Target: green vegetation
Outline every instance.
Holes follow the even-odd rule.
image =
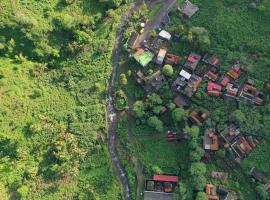
[[[163,72],[166,76],[172,76],[174,72],[172,66],[167,64],[166,66],[165,64],[162,70]]]
[[[119,0],[95,1],[70,0],[60,1],[56,0],[40,1],[29,0],[15,1],[2,0],[0,7],[0,80],[1,90],[0,179],[0,199],[122,199],[122,190],[119,182],[113,171],[107,147],[105,125],[105,93],[112,66],[111,60],[116,31],[122,14],[127,7]]]
[[[150,10],[149,13],[149,19],[153,19],[154,15],[155,17],[156,15],[164,5],[164,4],[162,1],[161,3],[157,3],[150,7],[149,10]]]
[[[126,95],[125,94],[122,90],[120,90],[116,92],[115,97],[115,108],[118,110],[123,110],[128,108],[128,104]]]

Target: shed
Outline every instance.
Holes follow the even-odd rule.
[[[191,75],[191,74],[184,70],[181,70],[179,75],[183,77],[188,80],[190,79]]]
[[[178,176],[164,175],[160,175],[156,174],[153,176],[153,180],[158,181],[165,182],[169,182],[178,183],[179,179]]]
[[[178,200],[177,194],[173,193],[156,192],[154,191],[145,191],[144,194],[144,200]]]
[[[183,95],[179,95],[175,97],[174,100],[173,100],[177,107],[182,108],[187,108],[189,105],[186,100],[185,97],[181,96]]]
[[[164,39],[169,40],[171,39],[171,34],[168,32],[164,30],[163,30],[159,32],[159,36]]]
[[[160,49],[158,55],[157,56],[156,63],[160,65],[163,63],[166,53],[167,52],[166,49]]]
[[[181,12],[186,16],[189,18],[190,18],[199,10],[198,6],[195,5],[190,2],[191,1],[186,0],[183,4],[180,9],[180,13]]]

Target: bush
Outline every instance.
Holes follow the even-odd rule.
[[[175,123],[181,122],[182,121],[186,121],[187,119],[188,114],[186,110],[185,112],[185,110],[181,108],[177,108],[173,110],[172,113],[172,118]]]
[[[127,80],[126,75],[122,73],[121,75],[120,73],[120,84],[123,85],[127,85]]]
[[[18,195],[22,198],[26,197],[29,191],[29,190],[27,186],[23,185],[24,186],[19,187],[17,190]]]
[[[194,176],[198,176],[203,175],[206,173],[206,167],[204,163],[200,162],[194,162],[196,163],[192,163],[190,169],[190,174]]]
[[[173,69],[174,68],[170,65],[166,64],[163,68],[162,70],[165,75],[168,76],[172,76],[174,72]]]
[[[141,101],[136,101],[133,106],[133,112],[134,116],[138,118],[142,118],[145,114],[144,108],[145,110],[144,103]]]
[[[153,116],[149,118],[147,124],[148,122],[148,125],[156,130],[156,131],[161,132],[163,131],[163,125],[162,121],[161,121],[155,116]]]
[[[208,195],[206,193],[202,192],[198,192],[196,198],[196,200],[208,200]]]

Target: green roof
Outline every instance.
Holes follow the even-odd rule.
[[[143,51],[142,53],[138,55],[139,54],[135,54],[134,57],[136,61],[140,63],[143,67],[149,64],[152,60],[154,56],[150,51]]]

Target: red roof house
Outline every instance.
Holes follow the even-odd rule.
[[[221,82],[220,84],[225,87],[227,86],[227,85],[230,81],[228,77],[224,77]]]
[[[218,84],[212,82],[208,82],[208,86],[207,88],[208,94],[216,96],[220,96],[221,94],[222,87]]]
[[[218,74],[214,73],[213,71],[209,70],[206,75],[208,78],[214,81],[216,81],[218,78]]]
[[[230,77],[234,79],[238,79],[240,77],[241,73],[241,67],[238,65],[234,65],[227,73]]]
[[[191,54],[188,58],[188,61],[192,63],[196,62],[196,58],[192,55]]]
[[[163,175],[160,175],[156,174],[153,176],[153,180],[163,182],[169,182],[178,183],[179,181],[179,180],[178,176]]]
[[[178,64],[180,59],[179,60],[179,56],[172,54],[168,54],[167,52],[165,60],[166,65],[167,64],[173,65],[177,65]]]
[[[228,83],[226,87],[227,93],[229,95],[236,97],[238,92],[238,88],[233,86],[233,84],[229,83]]]

